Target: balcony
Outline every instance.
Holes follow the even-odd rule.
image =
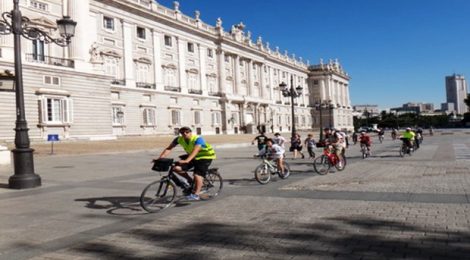
[[[31,53],[29,53],[25,55],[26,61],[30,62],[34,62],[44,64],[58,66],[65,67],[74,68],[74,61],[70,59],[66,59],[62,58],[47,56],[43,55],[39,55]]]
[[[156,89],[156,84],[149,83],[143,82],[136,82],[136,87],[139,88],[152,89]]]
[[[221,97],[222,95],[222,93],[220,92],[209,92],[208,95],[211,96],[216,96]]]
[[[120,85],[125,86],[126,84],[126,80],[124,79],[115,79],[111,81],[111,84],[116,85]]]
[[[177,92],[181,92],[181,87],[169,86],[164,86],[164,90],[169,91]]]
[[[202,94],[202,90],[198,89],[188,89],[188,93],[193,94],[203,95]]]

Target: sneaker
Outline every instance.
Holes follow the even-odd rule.
[[[200,200],[200,199],[199,195],[193,194],[189,194],[191,195],[186,196],[186,199],[189,201],[196,201]]]

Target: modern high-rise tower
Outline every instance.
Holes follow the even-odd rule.
[[[447,103],[453,103],[455,110],[457,114],[463,114],[468,111],[468,108],[463,100],[467,98],[468,88],[464,75],[453,74],[452,76],[446,76],[446,91]]]

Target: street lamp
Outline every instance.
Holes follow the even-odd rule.
[[[281,90],[284,97],[291,97],[291,103],[292,123],[292,138],[294,137],[296,132],[295,125],[295,119],[294,102],[294,98],[301,96],[302,92],[302,86],[297,86],[294,90],[293,77],[291,74],[290,81],[291,85],[289,89],[286,84],[287,83],[281,82],[283,83],[279,84],[280,90]]]
[[[322,100],[315,102],[315,106],[316,110],[320,112],[319,124],[320,126],[320,140],[324,139],[323,138],[323,130],[322,115],[322,111],[324,108],[328,109],[332,109],[332,101],[330,100],[325,100],[321,101]],[[331,126],[331,113],[330,115],[330,128]]]
[[[31,40],[35,40],[39,39],[47,43],[54,43],[62,47],[67,46],[74,35],[75,27],[77,23],[65,15],[62,19],[56,21],[58,27],[60,38],[53,38],[43,31],[30,25],[30,19],[22,15],[19,9],[19,0],[13,0],[14,8],[11,12],[4,12],[2,15],[3,20],[0,20],[0,34],[4,35],[13,34],[14,38],[15,86],[16,108],[15,147],[12,151],[14,164],[14,175],[10,176],[9,181],[9,188],[17,189],[32,188],[42,185],[40,176],[34,173],[33,152],[34,150],[30,148],[30,139],[29,141],[27,122],[25,117],[24,99],[21,54],[21,36]]]

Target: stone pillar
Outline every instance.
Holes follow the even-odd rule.
[[[254,84],[254,77],[253,64],[254,66],[253,60],[249,60],[247,65],[248,67],[248,78],[247,91],[247,95],[253,97],[254,97],[254,90],[253,92]]]
[[[234,94],[238,95],[240,94],[241,84],[240,65],[240,57],[238,56],[234,56],[234,82],[233,80],[234,87],[233,85],[234,90]]]
[[[186,50],[185,45],[185,41],[177,37],[177,41],[178,61],[179,83],[180,88],[181,86],[181,93],[188,93],[188,90],[186,84],[186,69],[185,52]]]
[[[75,30],[75,34],[68,48],[70,53],[69,58],[74,60],[75,65],[75,69],[81,71],[91,71],[92,66],[89,61],[91,57],[89,50],[93,42],[92,43],[93,38],[91,38],[89,34],[90,28],[96,28],[95,21],[91,21],[89,16],[89,12],[90,0],[69,0],[67,8],[68,14],[74,21],[77,21],[77,25]]]
[[[266,68],[264,64],[260,64],[260,77],[259,81],[260,87],[260,98],[265,99],[267,99],[265,95],[266,91],[265,84],[266,86],[265,75],[265,68]]]
[[[218,58],[218,75],[219,79],[218,82],[219,86],[218,88],[220,92],[224,92],[225,78],[226,78],[225,73],[225,53],[223,50],[219,49],[217,52]]]
[[[270,96],[271,97],[267,98],[275,102],[274,91],[274,87],[278,87],[276,86],[274,86],[274,82],[273,73],[274,69],[270,67],[268,67],[268,72],[269,88],[269,92]]]
[[[123,38],[124,58],[124,76],[126,81],[126,85],[130,87],[135,87],[135,71],[133,58],[132,43],[132,39],[134,26],[126,21],[122,21]]]
[[[13,46],[14,48],[13,35],[11,34],[9,35],[1,35],[0,38],[0,46],[2,50],[2,58],[11,61],[15,60],[14,59],[14,51]],[[13,1],[9,0],[5,1],[0,1],[0,14],[6,12],[11,12],[13,9]],[[21,57],[25,57],[24,53]]]
[[[164,90],[164,84],[162,66],[162,50],[161,42],[163,37],[163,33],[159,32],[152,30],[153,49],[154,63],[154,72],[155,78],[156,90]]]
[[[202,90],[204,95],[207,94],[207,90],[206,71],[206,66],[207,48],[198,44],[197,45],[199,56],[199,71],[200,79],[199,83],[201,87],[200,89]]]

